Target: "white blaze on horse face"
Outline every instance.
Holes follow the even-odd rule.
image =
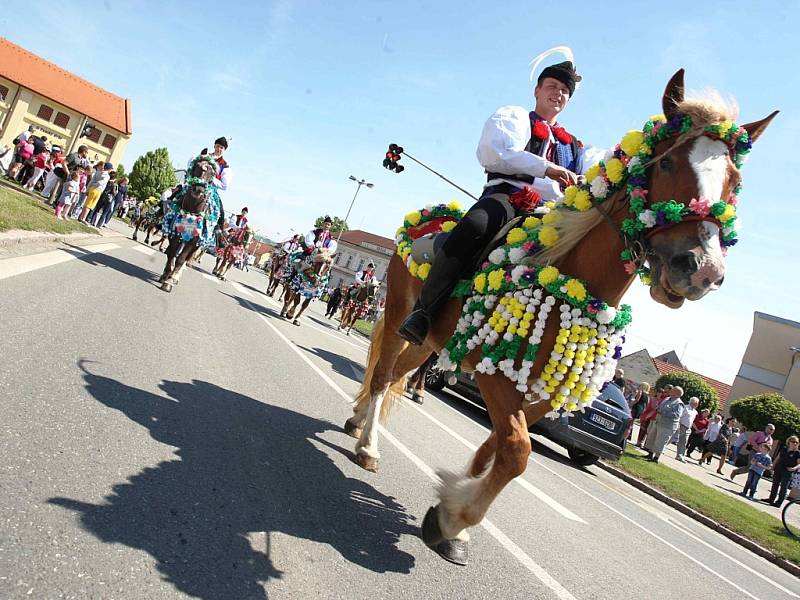
[[[698,195],[706,198],[713,203],[721,199],[723,188],[728,167],[728,148],[724,142],[706,137],[701,135],[696,141],[688,157],[690,163],[697,177],[698,187]]]
[[[701,221],[697,223],[698,235],[703,253],[697,258],[698,268],[690,277],[691,286],[701,289],[716,289],[720,286],[716,283],[725,275],[725,260],[720,241],[720,228],[715,222]]]

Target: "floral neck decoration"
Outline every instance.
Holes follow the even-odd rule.
[[[396,231],[396,252],[404,261],[411,275],[424,281],[430,272],[431,266],[429,262],[417,264],[411,256],[411,247],[414,240],[426,234],[451,231],[464,214],[460,204],[456,201],[452,201],[448,204],[426,205],[422,210],[410,212],[405,216],[403,225]]]
[[[203,179],[204,178],[191,175],[185,178],[184,185],[189,187],[197,185],[201,185],[208,188],[212,181]],[[198,155],[192,162],[188,170],[188,173],[193,173],[195,167],[198,163],[205,162],[211,163],[214,167],[214,160],[208,155]]]
[[[651,283],[649,269],[644,263],[644,257],[638,257],[630,250],[631,242],[640,239],[660,226],[678,223],[688,218],[713,219],[721,225],[721,246],[725,249],[738,243],[735,227],[737,196],[742,186],[737,186],[727,199],[694,198],[687,204],[671,200],[647,204],[647,179],[646,170],[655,146],[660,142],[692,131],[693,123],[688,115],[679,114],[669,119],[658,114],[646,122],[642,131],[635,130],[629,131],[606,159],[589,168],[585,176],[585,183],[568,187],[564,194],[564,207],[579,211],[586,211],[603,202],[624,187],[629,200],[630,217],[624,220],[621,228],[628,247],[620,253],[627,272],[637,274],[646,285]],[[746,130],[730,121],[704,127],[698,133],[724,141],[731,151],[732,159],[737,169],[741,167],[752,145]]]

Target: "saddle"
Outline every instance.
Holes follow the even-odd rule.
[[[432,263],[436,254],[441,248],[451,232],[435,232],[421,235],[411,243],[411,255],[416,264]],[[477,271],[480,266],[487,258],[491,251],[503,244],[509,231],[514,228],[519,226],[528,215],[521,215],[513,218],[502,228],[498,232],[478,255],[472,267],[473,271]],[[495,194],[498,198],[506,196],[505,194]]]

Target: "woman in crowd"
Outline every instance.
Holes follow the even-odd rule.
[[[713,455],[719,458],[719,463],[716,473],[723,475],[722,467],[727,456],[729,445],[729,440],[732,429],[735,425],[737,421],[732,417],[728,417],[720,428],[715,439],[708,442],[705,447],[704,452],[698,462],[701,466],[705,460],[710,460]]]
[[[649,401],[650,384],[647,382],[641,382],[638,388],[630,398],[629,403],[632,419],[635,420],[639,419]],[[632,431],[632,427],[628,435],[628,440],[631,440]]]
[[[787,439],[786,444],[780,451],[776,460],[773,466],[773,474],[771,490],[768,498],[762,500],[779,508],[786,496],[789,485],[795,475],[800,473],[800,441],[797,436],[793,435]]]
[[[648,429],[653,422],[657,414],[657,409],[659,405],[671,390],[673,386],[668,384],[660,390],[657,390],[655,394],[649,396],[639,417],[640,425],[636,446],[643,449],[648,433]]]
[[[680,417],[684,408],[682,400],[683,389],[678,386],[673,386],[668,396],[658,405],[656,418],[647,435],[645,447],[648,451],[647,460],[654,462],[658,462],[661,454],[669,441],[678,428]]]
[[[704,437],[709,425],[709,417],[710,411],[707,409],[702,409],[695,419],[691,426],[691,432],[688,440],[686,454],[687,457],[691,457],[692,452],[697,448],[700,448],[703,452],[704,441]]]

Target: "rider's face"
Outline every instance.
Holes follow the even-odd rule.
[[[544,117],[550,114],[559,114],[566,106],[570,98],[569,89],[565,84],[558,80],[550,77],[545,77],[540,84],[535,88],[534,94],[536,101],[536,112]]]
[[[217,157],[218,156],[222,155],[224,151],[224,147],[223,146],[219,144],[215,144],[214,147],[214,153]]]
[[[331,229],[332,223],[327,221],[323,223],[323,227],[325,231],[327,231]]]

